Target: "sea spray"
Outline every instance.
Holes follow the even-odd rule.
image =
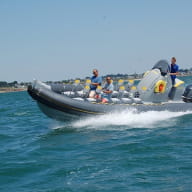
[[[177,117],[179,117],[188,114],[192,114],[192,111],[184,112],[178,112],[162,111],[158,111],[138,112],[135,110],[129,111],[131,110],[125,110],[125,111],[110,113],[105,115],[89,117],[83,118],[72,123],[72,127],[79,128],[100,129],[110,129],[110,126],[113,130],[115,126],[118,130],[119,126],[123,126],[123,129],[132,128],[150,128],[161,127],[165,127],[173,125],[177,123]],[[117,127],[118,124],[118,128]]]

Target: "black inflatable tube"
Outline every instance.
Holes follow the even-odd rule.
[[[28,92],[31,96],[32,98],[38,102],[43,104],[51,109],[58,110],[58,111],[70,114],[77,115],[100,115],[117,111],[121,111],[132,110],[134,109],[138,111],[136,112],[155,111],[164,111],[164,110],[176,112],[181,111],[187,111],[192,110],[192,103],[186,103],[182,102],[178,103],[163,103],[157,104],[153,103],[149,104],[95,104],[88,102],[82,101],[78,101],[64,95],[59,94],[54,92],[50,89],[50,90],[43,87],[40,89],[29,86],[28,88]]]

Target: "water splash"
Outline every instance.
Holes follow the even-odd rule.
[[[129,111],[131,110],[127,111],[116,112],[100,116],[89,117],[87,118],[83,118],[80,120],[73,122],[72,125],[73,128],[77,128],[98,129],[120,129],[120,126],[122,129],[133,128],[148,128],[163,127],[167,127],[172,126],[176,124],[178,120],[178,117],[188,114],[192,114],[192,111],[184,112],[180,112],[160,111],[154,111],[142,112],[140,113],[135,110]]]

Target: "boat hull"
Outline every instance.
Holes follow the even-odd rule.
[[[60,94],[54,92],[44,84],[42,83],[37,86],[28,86],[28,92],[31,96],[31,97],[37,101],[39,107],[44,114],[51,118],[56,119],[61,121],[65,121],[69,119],[87,115],[101,115],[114,112],[123,111],[127,111],[134,110],[138,112],[155,111],[166,111],[179,112],[183,111],[183,112],[192,110],[192,103],[186,103],[182,101],[177,102],[155,103],[133,104],[105,104],[93,103],[86,101],[81,101],[75,100],[67,96]]]

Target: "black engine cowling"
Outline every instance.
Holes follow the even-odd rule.
[[[192,85],[188,85],[185,90],[183,96],[183,101],[186,102],[192,102]]]

